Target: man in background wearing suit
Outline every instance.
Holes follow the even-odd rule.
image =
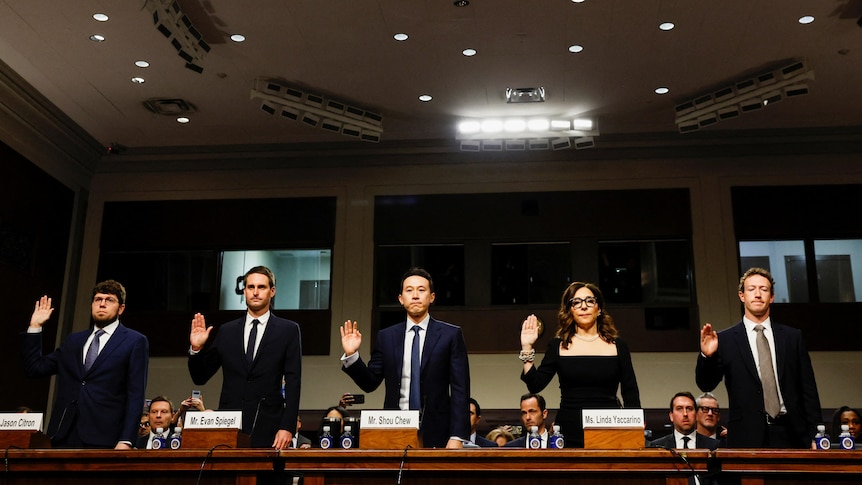
[[[139,438],[134,448],[141,449],[152,449],[152,444],[153,440],[156,436],[157,430],[161,428],[164,436],[167,440],[171,436],[173,429],[172,420],[174,413],[172,403],[164,396],[160,395],[152,399],[147,413],[149,426],[149,432]]]
[[[276,292],[275,277],[271,270],[262,265],[249,270],[244,276],[244,295],[247,306],[247,315],[220,326],[213,343],[204,349],[213,327],[207,327],[204,316],[199,313],[194,316],[191,327],[188,366],[194,384],[203,385],[222,367],[223,373],[223,384],[219,402],[219,410],[242,410],[242,431],[251,435],[251,447],[282,449],[289,448],[295,433],[300,399],[301,375],[301,337],[299,325],[295,322],[277,317],[271,313],[271,302]]]
[[[21,343],[25,372],[28,377],[45,377],[57,374],[56,398],[47,432],[55,448],[100,448],[131,449],[137,438],[147,381],[149,349],[147,337],[122,325],[118,319],[125,309],[126,290],[121,284],[109,279],[94,286],[91,308],[94,327],[68,336],[57,350],[47,355],[42,354],[42,326],[50,317],[53,311],[51,298],[44,296],[37,302],[27,332],[21,334]]]
[[[469,413],[471,429],[471,433],[468,440],[480,447],[485,447],[494,448],[498,447],[496,442],[488,440],[484,436],[477,434],[478,425],[481,420],[481,408],[476,400],[472,396],[469,400],[469,407],[470,405]]]
[[[744,318],[737,325],[716,333],[709,322],[701,329],[700,344],[701,349],[696,368],[696,382],[702,391],[712,391],[724,377],[729,399],[728,446],[732,448],[812,448],[816,426],[822,419],[819,397],[810,358],[798,329],[772,323],[770,316],[770,306],[774,299],[774,281],[770,273],[762,268],[751,268],[739,280],[738,295],[744,306]]]
[[[503,445],[503,447],[522,448],[528,448],[528,440],[533,426],[537,427],[537,432],[541,440],[540,448],[548,448],[549,438],[549,433],[545,423],[548,416],[548,411],[546,407],[546,401],[542,395],[533,393],[528,393],[521,396],[520,401],[520,409],[522,425],[522,436]]]
[[[673,426],[673,432],[669,435],[654,440],[649,443],[650,447],[688,449],[701,448],[714,449],[718,447],[718,441],[698,433],[697,432],[696,405],[694,396],[689,392],[677,392],[670,402],[669,415],[670,422]]]
[[[469,406],[469,367],[466,347],[460,327],[431,318],[429,308],[435,297],[433,282],[429,273],[421,268],[413,268],[403,276],[399,301],[408,313],[406,321],[379,331],[367,366],[358,353],[362,338],[357,323],[347,320],[340,330],[344,352],[342,359],[343,369],[362,390],[372,392],[385,380],[385,390],[384,409],[420,409],[420,429],[425,447],[463,448],[463,441],[470,436]]]

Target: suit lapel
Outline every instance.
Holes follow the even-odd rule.
[[[428,325],[427,332],[422,352],[422,356],[420,369],[420,373],[425,371],[435,348],[438,343],[441,336],[441,326],[432,318],[431,318]]]
[[[740,321],[738,324],[731,329],[730,334],[742,358],[745,369],[749,372],[751,376],[759,382],[760,380],[753,354],[749,342],[744,323]]]
[[[392,337],[393,341],[388,343],[388,344],[393,351],[394,361],[400,364],[397,368],[397,373],[400,377],[404,364],[405,347],[406,329],[406,321],[401,323],[400,323],[397,332],[392,332]]]
[[[785,367],[786,356],[785,333],[782,327],[772,322],[771,326],[772,330],[774,350],[776,358],[776,362],[775,362],[778,378],[779,387],[783,379],[783,370]]]
[[[119,324],[106,343],[104,348],[100,350],[96,359],[87,374],[91,373],[96,369],[101,366],[105,359],[118,348],[126,338],[127,329],[121,324]],[[83,371],[83,353],[80,362],[81,360],[81,367]],[[81,347],[83,352],[83,344]]]

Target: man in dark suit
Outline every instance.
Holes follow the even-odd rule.
[[[152,449],[152,443],[160,427],[165,438],[169,439],[173,429],[172,425],[174,412],[171,402],[164,396],[157,396],[151,400],[147,415],[149,426],[149,432],[138,438],[135,448],[140,449]]]
[[[362,390],[372,392],[385,380],[384,409],[420,409],[420,426],[424,447],[462,448],[470,433],[468,398],[470,389],[467,350],[460,328],[430,317],[428,310],[435,297],[432,278],[424,269],[414,268],[404,274],[399,301],[407,312],[406,322],[380,330],[368,365],[357,354],[362,340],[357,324],[349,320],[340,328],[344,353],[342,359],[343,369]]]
[[[546,401],[542,395],[533,393],[528,393],[521,396],[520,401],[520,409],[522,424],[522,436],[506,443],[502,447],[521,448],[527,448],[527,440],[531,433],[531,428],[535,426],[541,441],[540,448],[548,448],[549,440],[549,433],[545,423],[548,416],[548,411],[546,407]]]
[[[290,445],[291,448],[307,449],[312,447],[312,443],[310,439],[301,434],[300,435],[301,425],[301,416],[297,416],[296,432]]]
[[[714,450],[718,447],[718,441],[696,432],[697,428],[695,397],[689,392],[677,392],[670,402],[669,418],[674,430],[671,434],[652,441],[647,445],[651,447],[686,449],[703,448]]]
[[[712,391],[724,377],[729,399],[728,446],[734,448],[811,448],[817,424],[822,420],[819,397],[811,361],[799,330],[770,322],[770,306],[774,299],[774,281],[770,273],[762,268],[750,268],[740,279],[738,294],[744,306],[744,318],[737,325],[716,333],[709,322],[701,329],[700,345],[701,349],[696,368],[696,382],[702,391]]]
[[[726,441],[727,427],[719,425],[721,410],[716,396],[709,392],[705,392],[696,398],[696,410],[697,432],[704,435],[717,440],[721,448],[727,447]]]
[[[223,383],[219,404],[220,410],[241,410],[243,418],[242,431],[249,434],[252,447],[271,447],[279,450],[288,448],[295,433],[300,399],[301,375],[301,338],[299,325],[295,322],[277,317],[271,313],[271,301],[276,292],[276,282],[273,272],[262,265],[249,270],[244,276],[244,294],[247,306],[247,314],[220,327],[212,344],[204,348],[213,327],[207,327],[203,314],[195,314],[191,327],[188,366],[193,382],[203,386],[221,367],[223,371]]]
[[[93,288],[92,311],[93,328],[70,334],[56,351],[46,355],[42,354],[42,326],[50,317],[53,311],[51,298],[44,296],[37,302],[27,332],[21,334],[21,343],[25,372],[28,377],[45,377],[57,374],[56,398],[47,432],[55,448],[102,448],[131,449],[137,438],[147,379],[149,349],[147,337],[122,325],[118,319],[125,309],[126,291],[117,281],[109,280],[98,284]]]
[[[481,420],[481,408],[476,400],[472,396],[469,400],[469,414],[471,429],[471,433],[468,440],[480,447],[485,447],[494,448],[498,447],[497,443],[489,440],[477,433],[478,424]]]

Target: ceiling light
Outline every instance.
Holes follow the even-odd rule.
[[[503,124],[501,120],[497,119],[490,119],[481,121],[481,132],[486,133],[497,133],[501,132],[503,128]]]
[[[106,40],[107,39],[103,36],[99,34],[94,34],[90,36],[89,35],[89,39],[92,41],[97,42],[102,42]]]
[[[135,61],[135,63],[136,66],[142,68],[146,68],[150,66],[149,62],[148,62],[144,60],[139,60]]]
[[[513,118],[515,119],[506,119],[503,124],[503,130],[510,133],[515,132],[521,132],[525,130],[527,125],[524,119]]]
[[[143,84],[145,81],[145,79],[141,77],[132,77],[130,81],[136,84]]]
[[[584,47],[580,45],[575,44],[568,46],[568,51],[572,53],[579,53],[583,51]]]
[[[798,21],[801,24],[808,24],[812,23],[815,19],[813,16],[807,15],[799,18]]]
[[[475,56],[477,54],[477,50],[470,48],[466,48],[468,49],[464,49],[462,52],[463,55],[469,57]]]
[[[147,0],[146,7],[150,10],[154,26],[158,32],[162,34],[185,62],[185,67],[201,74],[203,70],[201,63],[206,53],[210,51],[210,47],[188,17],[184,14],[176,0]]]
[[[455,0],[452,4],[456,7],[465,7],[469,5],[470,4],[469,0]]]
[[[507,87],[505,91],[505,96],[507,103],[526,103],[545,102],[545,91],[544,87],[512,88]]]
[[[550,124],[549,120],[545,119],[530,119],[527,124],[527,129],[532,132],[544,132],[549,130]]]
[[[425,94],[418,96],[418,99],[423,102],[428,102],[432,100],[433,99],[431,95]]]
[[[186,117],[180,117],[176,118],[176,121],[181,124],[186,124],[190,122],[190,118]]]
[[[583,131],[589,131],[593,129],[593,121],[590,119],[574,119],[573,124],[574,130]]]
[[[582,3],[586,0],[572,0],[573,3]]]
[[[109,16],[103,13],[96,13],[94,14],[93,15],[93,19],[100,22],[104,22],[109,20]]]
[[[230,37],[231,40],[237,43],[245,42],[246,38],[243,34],[239,34],[232,34]]]
[[[408,39],[409,38],[408,34],[404,33],[397,33],[392,37],[397,41],[404,41]]]
[[[458,129],[459,132],[465,134],[473,134],[481,132],[481,123],[476,120],[467,120],[460,123],[459,122]]]
[[[675,24],[671,22],[664,22],[659,25],[660,30],[664,31],[668,31],[672,30],[675,26]]]
[[[550,121],[550,130],[570,130],[572,126],[571,120],[563,119],[556,119]],[[546,125],[547,127],[547,122]]]
[[[655,93],[661,95],[666,94],[669,92],[669,88],[665,87],[659,87],[655,89]]]

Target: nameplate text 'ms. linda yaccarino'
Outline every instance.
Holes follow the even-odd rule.
[[[584,409],[582,413],[583,421],[583,428],[637,428],[641,429],[645,428],[645,423],[643,409]]]

